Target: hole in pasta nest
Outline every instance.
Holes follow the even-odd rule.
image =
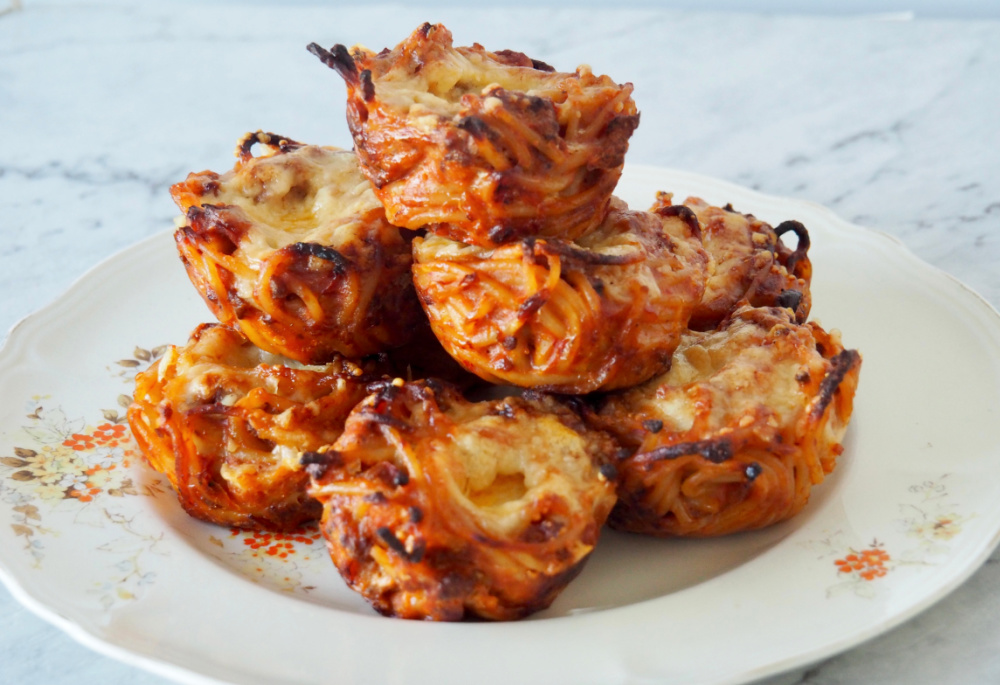
[[[315,188],[311,182],[307,180],[296,183],[291,186],[286,194],[281,198],[283,203],[282,207],[288,211],[296,213],[304,211],[301,205],[309,204],[315,194]]]
[[[523,473],[515,473],[513,474],[499,474],[487,485],[481,489],[468,491],[466,494],[472,503],[478,507],[496,507],[520,500],[528,492]]]
[[[292,293],[287,293],[282,299],[282,306],[288,315],[296,319],[310,319],[307,306],[303,300],[299,295]]]
[[[486,84],[481,84],[477,82],[463,79],[453,85],[448,91],[440,93],[441,96],[450,101],[457,102],[466,94],[479,94]]]
[[[800,240],[798,234],[794,231],[788,231],[778,237],[779,242],[790,251],[794,252],[798,247]]]

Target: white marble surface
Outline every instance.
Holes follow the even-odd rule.
[[[424,20],[445,21],[460,42],[517,49],[564,69],[586,61],[596,70],[634,83],[643,121],[632,142],[629,161],[698,171],[772,193],[816,201],[863,225],[899,236],[919,257],[948,271],[1000,306],[1000,78],[1000,23],[988,21],[899,20],[637,10],[497,9],[350,7],[211,6],[44,3],[27,0],[25,9],[0,17],[0,331],[57,297],[81,274],[106,256],[170,225],[175,212],[166,189],[190,170],[229,167],[236,137],[259,126],[301,140],[349,146],[342,86],[303,49],[309,41],[392,45]],[[920,616],[877,639],[807,670],[776,677],[773,683],[971,683],[1000,681],[1000,556],[995,555],[959,590]],[[0,682],[27,685],[83,683],[158,683],[166,681],[91,652],[21,608],[5,589],[0,588]]]

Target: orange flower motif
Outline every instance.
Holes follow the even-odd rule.
[[[866,549],[861,552],[862,558],[866,561],[868,565],[882,567],[885,562],[890,560],[890,555],[882,549]]]
[[[82,490],[74,488],[67,493],[68,496],[78,499],[81,502],[89,502],[93,500],[94,496],[101,492],[101,488],[92,487],[88,487]]]
[[[75,451],[81,451],[94,449],[96,445],[91,436],[84,434],[79,434],[75,433],[62,443],[64,446],[69,447]]]
[[[892,557],[875,542],[872,547],[858,552],[854,552],[834,561],[839,573],[857,573],[861,579],[868,581],[885,576],[888,571],[885,565]]]
[[[105,423],[97,427],[93,433],[93,439],[99,444],[111,447],[116,447],[124,441],[126,430],[125,425]]]
[[[246,531],[234,528],[230,530],[233,537],[244,533],[243,544],[255,551],[253,556],[257,556],[258,550],[271,557],[284,560],[297,553],[296,543],[312,545],[321,538],[321,534],[316,528],[306,529],[300,529],[289,532]]]

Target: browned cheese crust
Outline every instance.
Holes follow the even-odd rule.
[[[688,197],[683,204],[693,210],[701,224],[703,244],[711,259],[705,293],[689,324],[691,330],[712,330],[744,299],[756,307],[787,307],[795,312],[797,323],[803,323],[807,320],[811,305],[810,285],[812,269],[807,253],[810,243],[807,229],[799,222],[787,221],[774,228],[750,214],[739,213],[730,206],[718,207],[710,205],[700,198]],[[672,204],[672,194],[659,193],[651,211]],[[797,244],[794,250],[785,245],[780,237],[789,231],[797,235]]]
[[[615,447],[609,435],[588,429],[579,416],[551,397],[511,398],[474,403],[464,400],[453,387],[434,381],[406,384],[396,381],[366,399],[349,417],[344,433],[329,451],[305,454],[303,461],[314,477],[309,493],[324,504],[322,527],[333,560],[346,582],[383,614],[412,619],[457,620],[468,618],[503,620],[519,618],[548,607],[565,585],[576,576],[596,544],[600,529],[615,500],[612,468],[602,471],[599,459]]]
[[[325,363],[339,353],[355,359],[405,343],[421,313],[410,282],[410,237],[386,221],[384,211],[358,167],[353,153],[325,147],[303,145],[268,133],[247,134],[238,148],[239,159],[234,169],[221,175],[209,171],[193,174],[170,189],[177,204],[186,214],[186,223],[174,233],[178,249],[190,278],[214,314],[224,324],[240,328],[258,347],[307,364]],[[250,148],[259,142],[269,150],[267,155],[253,158]]]
[[[344,78],[348,93],[347,116],[363,171],[371,180],[392,224],[412,229],[423,228],[470,244],[489,245],[532,236],[555,236],[572,240],[598,225],[621,173],[629,138],[639,122],[630,84],[620,85],[582,65],[575,73],[558,73],[547,65],[514,51],[489,52],[480,45],[453,48],[451,34],[444,26],[426,24],[393,49],[376,53],[359,46],[349,50],[340,44],[327,51],[314,43],[308,48]]]
[[[692,312],[703,293],[706,258],[698,234],[698,223],[691,211],[683,207],[666,207],[655,213],[629,211],[622,201],[614,199],[603,224],[575,242],[531,238],[491,249],[467,245],[436,236],[414,239],[413,281],[434,331],[446,350],[469,370],[488,381],[572,394],[626,387],[642,382],[666,369]]]
[[[855,351],[844,349],[836,332],[828,333],[814,323],[796,324],[788,309],[740,307],[717,331],[688,334],[675,354],[671,371],[639,387],[608,397],[593,423],[614,433],[636,454],[620,462],[619,502],[609,521],[614,528],[662,536],[716,536],[766,526],[793,516],[807,503],[811,490],[834,468],[852,410],[862,357]]]
[[[170,347],[161,359],[136,377],[134,401],[126,414],[133,433],[149,465],[168,476],[184,509],[194,517],[224,526],[288,530],[320,517],[320,505],[305,494],[308,477],[299,465],[298,452],[333,442],[339,436],[348,413],[367,393],[366,381],[373,380],[362,368],[341,358],[325,366],[307,368],[253,347],[241,334],[216,324],[205,324],[196,329],[186,347]]]

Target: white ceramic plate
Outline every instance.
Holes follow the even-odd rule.
[[[122,421],[132,376],[166,343],[183,343],[196,323],[211,318],[183,273],[168,233],[155,236],[101,263],[58,301],[14,328],[0,357],[0,576],[21,601],[86,644],[104,653],[187,683],[360,683],[601,684],[627,682],[731,683],[748,681],[828,656],[891,628],[943,597],[972,573],[994,548],[1000,528],[1000,502],[994,486],[1000,476],[1000,348],[1000,318],[988,304],[954,279],[916,259],[892,238],[847,224],[817,205],[767,196],[720,181],[671,170],[628,168],[618,192],[635,207],[648,206],[659,188],[733,205],[774,223],[793,218],[805,222],[813,236],[813,318],[842,330],[846,345],[862,350],[864,363],[854,417],[839,466],[799,518],[765,531],[708,541],[663,541],[606,532],[588,567],[549,610],[521,623],[439,625],[381,618],[342,584],[314,532],[282,538],[231,532],[186,518],[162,479],[142,465]]]

